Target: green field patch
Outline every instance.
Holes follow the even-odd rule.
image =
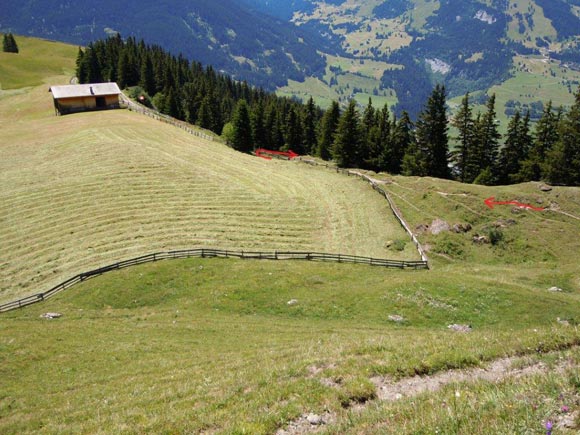
[[[65,74],[73,74],[75,66],[75,59],[79,48],[66,44],[47,41],[15,35],[19,50],[19,54],[0,52],[0,90],[9,90],[40,85],[45,82],[47,77],[58,76]]]
[[[496,94],[496,107],[497,117],[500,122],[500,128],[502,132],[506,130],[509,119],[505,113],[506,103],[511,100],[526,104],[539,101],[546,103],[551,100],[556,104],[561,104],[566,107],[572,104],[574,99],[573,95],[580,82],[580,72],[570,68],[563,68],[560,62],[539,56],[515,56],[514,61],[515,67],[512,77],[499,85],[494,86],[487,91],[487,95]],[[459,96],[450,100],[450,104],[454,107],[458,107],[463,96]],[[484,113],[485,109],[484,105],[474,105],[474,112],[480,111]]]
[[[425,272],[403,272],[364,266],[312,263],[190,259],[164,261],[114,272],[85,282],[40,305],[1,315],[0,356],[3,385],[1,431],[27,433],[38,431],[119,432],[130,422],[132,431],[199,431],[271,433],[305,412],[335,412],[340,424],[348,422],[350,401],[369,400],[376,396],[369,379],[387,374],[396,378],[417,373],[434,373],[452,367],[463,367],[500,356],[527,353],[541,344],[546,351],[579,340],[577,331],[558,324],[555,317],[578,317],[578,295],[536,293],[533,280],[522,285],[506,282],[506,275],[488,275],[484,281],[458,267]],[[468,321],[475,329],[469,334],[453,333],[447,324]],[[42,312],[59,312],[64,316],[52,321],[38,317]],[[388,319],[390,314],[400,314],[406,319],[400,324]],[[374,419],[371,406],[363,415],[367,422]],[[417,411],[428,412],[422,404]]]

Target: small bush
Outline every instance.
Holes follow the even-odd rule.
[[[136,86],[129,89],[129,96],[134,100],[147,107],[152,108],[153,108],[153,106],[151,98],[144,90],[144,89],[139,86]]]
[[[447,255],[453,258],[459,258],[463,256],[464,252],[464,247],[462,243],[454,238],[452,234],[443,234],[438,237],[435,243],[434,250],[436,252]]]
[[[504,234],[501,228],[491,228],[487,231],[487,235],[491,244],[495,246],[496,245],[501,244],[504,240]]]
[[[400,252],[404,250],[407,242],[404,240],[398,239],[393,242],[392,247],[395,250]]]

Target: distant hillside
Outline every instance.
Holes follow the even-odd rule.
[[[97,4],[84,0],[73,3],[63,0],[6,0],[0,18],[0,30],[84,44],[117,31],[124,37],[133,36],[161,46],[175,54],[182,53],[187,57],[269,90],[277,89],[281,94],[306,99],[313,95],[320,106],[328,106],[333,99],[345,104],[352,98],[365,105],[370,96],[378,107],[386,104],[398,113],[406,109],[414,119],[435,83],[444,83],[451,98],[470,93],[484,102],[492,87],[502,105],[501,118],[509,100],[530,106],[539,101],[535,96],[548,88],[556,105],[570,105],[572,91],[580,82],[580,5],[578,0],[393,0],[291,0],[225,0],[217,2],[208,0],[174,0],[159,2],[152,0],[116,2],[105,0]],[[531,64],[537,61],[545,62],[549,68],[539,76]]]
[[[535,75],[527,78],[529,83],[521,90],[509,84],[505,91],[513,99],[529,104],[535,101],[533,97],[546,85],[550,86],[553,94],[557,96],[556,104],[569,104],[572,95],[562,96],[560,90],[577,85],[580,78],[578,42],[580,38],[580,5],[577,0],[524,0],[516,2],[501,0],[480,1],[472,0],[366,0],[360,1],[340,0],[323,2],[310,2],[306,6],[296,5],[292,22],[317,28],[322,32],[341,39],[345,53],[342,57],[327,56],[327,70],[322,80],[304,85],[293,83],[282,92],[299,96],[310,92],[319,95],[319,101],[331,94],[342,101],[355,98],[363,104],[370,96],[376,101],[394,106],[397,112],[405,109],[415,116],[435,83],[444,83],[451,97],[477,92],[484,98],[487,91],[494,86],[501,86],[511,78],[518,76],[518,70],[524,63],[529,70],[529,63],[537,59],[549,64],[551,81]],[[268,2],[270,8],[279,3]]]
[[[320,74],[325,68],[324,58],[317,53],[319,48],[330,49],[328,42],[314,33],[286,21],[279,20],[242,6],[235,0],[223,0],[218,2],[207,0],[175,0],[160,2],[154,0],[124,1],[103,0],[97,4],[91,1],[83,0],[72,3],[61,0],[23,1],[8,0],[3,3],[0,19],[0,31],[10,29],[16,33],[53,39],[84,45],[96,39],[101,39],[114,32],[120,32],[124,37],[133,36],[161,46],[175,54],[181,53],[185,56],[229,73],[239,79],[246,79],[256,85],[271,89],[286,84],[287,79],[302,80],[307,76]]]

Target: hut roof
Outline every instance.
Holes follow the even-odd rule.
[[[117,84],[113,82],[107,83],[84,84],[80,85],[71,85],[53,86],[49,89],[55,99],[80,97],[95,96],[117,95],[121,93],[121,92]]]

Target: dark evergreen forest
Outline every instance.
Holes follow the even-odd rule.
[[[514,106],[505,137],[498,132],[494,95],[488,98],[485,112],[474,114],[467,92],[460,109],[451,119],[446,106],[447,92],[443,83],[425,93],[418,116],[414,122],[404,109],[397,118],[387,107],[375,108],[370,100],[361,111],[353,99],[343,111],[336,102],[325,112],[316,106],[311,98],[305,103],[281,97],[218,73],[214,69],[169,53],[158,46],[151,46],[131,38],[124,40],[118,35],[90,44],[85,50],[79,49],[77,61],[77,76],[82,84],[115,80],[123,90],[129,88],[133,96],[143,96],[145,103],[168,115],[188,122],[222,135],[230,146],[242,152],[250,152],[261,147],[274,150],[291,149],[299,154],[315,155],[325,160],[333,159],[340,167],[353,167],[398,174],[457,179],[462,182],[492,185],[544,180],[555,184],[580,185],[580,90],[576,93],[574,106],[566,113],[560,108],[555,110],[550,101],[536,108],[537,123],[532,127],[530,111]],[[451,123],[459,133],[450,139],[448,132]]]

